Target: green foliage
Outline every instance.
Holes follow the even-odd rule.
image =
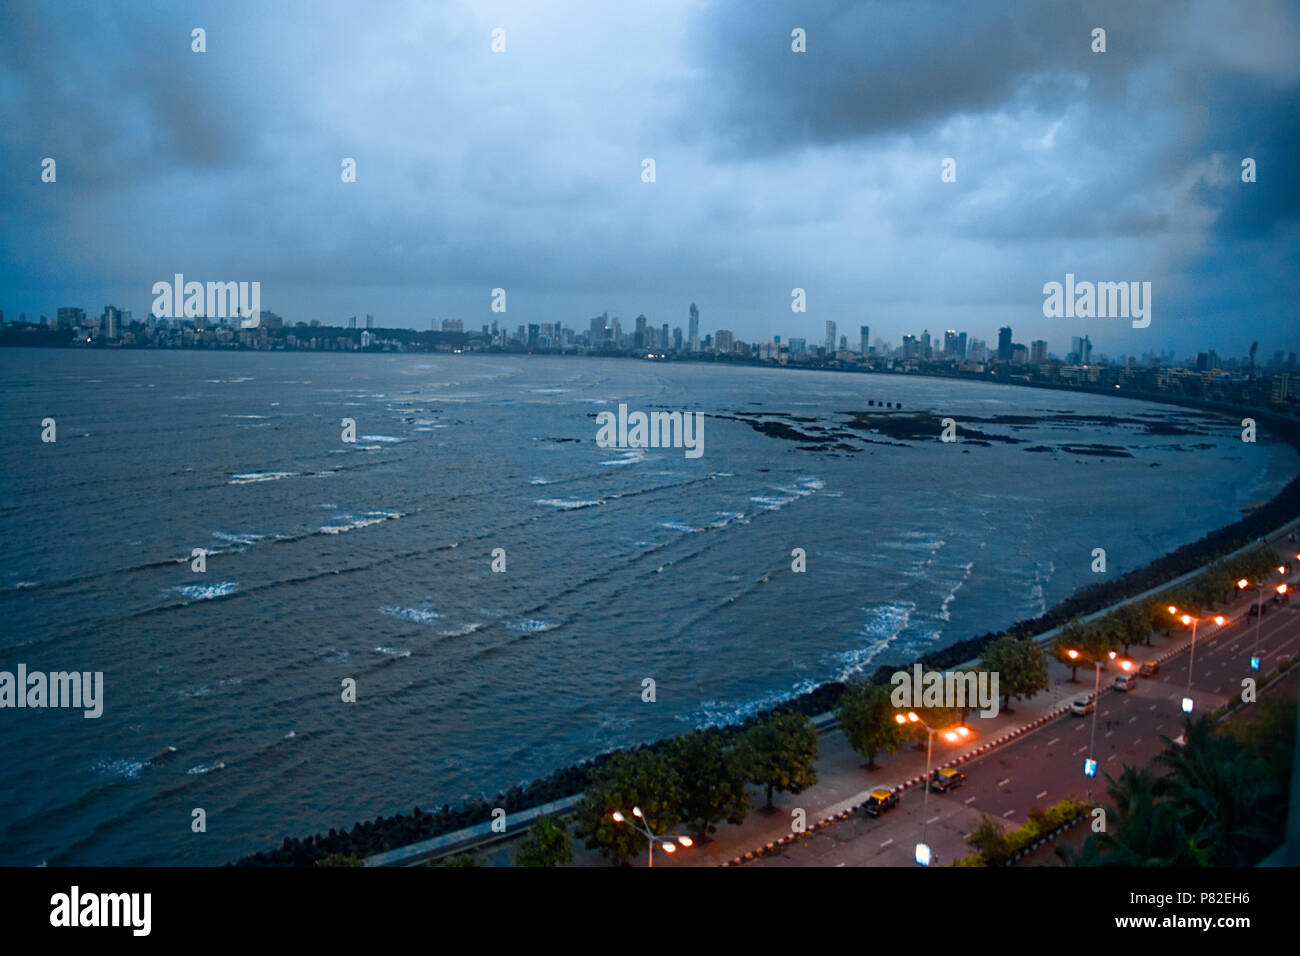
[[[445,859],[432,864],[447,867],[480,867],[482,864],[474,853],[463,853]]]
[[[748,785],[753,757],[741,739],[729,744],[718,732],[706,730],[691,733],[675,739],[669,747],[668,758],[681,782],[682,801],[680,812],[696,839],[702,839],[715,832],[720,820],[735,825],[743,823],[750,807]]]
[[[316,860],[315,865],[321,867],[361,867],[365,866],[364,861],[353,855],[335,852],[323,858]]]
[[[568,830],[552,817],[541,817],[533,820],[530,826],[528,840],[520,846],[515,858],[515,865],[529,867],[552,867],[572,863],[573,856]]]
[[[855,751],[867,758],[869,768],[876,769],[875,758],[879,753],[895,754],[911,735],[895,721],[896,710],[890,703],[890,691],[883,687],[865,682],[854,682],[847,685],[835,709],[840,728]]]
[[[979,854],[960,857],[951,864],[952,867],[986,867],[987,865]]]
[[[1007,831],[998,820],[986,811],[981,811],[981,819],[976,829],[967,839],[968,845],[977,850],[981,865],[1001,865],[1017,853],[1027,849],[1059,827],[1075,819],[1087,811],[1087,806],[1073,797],[1045,809],[1034,808],[1028,811],[1028,821],[1021,827]]]
[[[771,809],[774,789],[796,794],[818,782],[815,764],[818,750],[816,729],[807,715],[791,711],[778,711],[750,726],[743,735],[744,745],[752,759],[750,781],[767,789],[767,807]]]
[[[966,841],[978,854],[985,865],[1002,863],[1012,853],[1003,825],[986,810],[981,810],[979,823],[975,830],[967,836]]]
[[[1047,654],[1039,643],[1031,639],[1005,636],[992,642],[985,648],[982,663],[983,669],[999,674],[999,690],[1004,698],[1003,710],[1011,713],[1010,701],[1013,696],[1024,699],[1049,688]]]
[[[647,847],[647,839],[629,824],[615,822],[611,815],[619,810],[631,821],[634,805],[641,809],[651,830],[659,835],[672,833],[680,822],[683,796],[680,778],[666,755],[644,750],[616,754],[593,774],[575,812],[578,836],[585,838],[588,849],[597,849],[615,864],[625,863]]]

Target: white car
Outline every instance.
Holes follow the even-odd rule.
[[[1076,716],[1085,716],[1095,710],[1096,704],[1090,696],[1077,698],[1071,703],[1071,713]]]
[[[1124,673],[1117,676],[1111,686],[1117,691],[1126,692],[1135,688],[1137,684],[1137,678],[1135,674]]]

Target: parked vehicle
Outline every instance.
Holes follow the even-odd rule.
[[[954,768],[943,768],[934,771],[930,783],[931,790],[942,793],[960,787],[966,781],[966,775]]]
[[[1128,673],[1117,675],[1112,685],[1115,690],[1125,692],[1132,690],[1137,686],[1137,680],[1136,675]]]
[[[1075,716],[1085,716],[1093,711],[1096,705],[1091,697],[1081,697],[1075,699],[1071,705],[1071,714]]]
[[[884,788],[878,788],[872,791],[863,805],[863,810],[870,816],[877,816],[896,806],[899,800],[898,792]]]
[[[1146,677],[1153,677],[1159,670],[1159,664],[1155,661],[1146,661],[1141,666],[1139,670],[1139,675]]]

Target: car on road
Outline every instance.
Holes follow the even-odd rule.
[[[1139,675],[1146,677],[1153,677],[1159,670],[1159,663],[1155,661],[1146,661],[1141,666],[1139,670]]]
[[[1137,684],[1136,675],[1129,673],[1125,673],[1117,676],[1111,686],[1117,691],[1126,692],[1136,688]]]
[[[872,791],[863,805],[863,810],[870,816],[877,816],[896,806],[899,800],[898,792],[884,788],[878,788]]]
[[[1071,705],[1071,714],[1075,716],[1085,716],[1093,711],[1096,705],[1091,697],[1081,697],[1075,699]]]
[[[960,787],[966,780],[966,774],[953,768],[942,768],[934,771],[930,783],[930,789],[941,793]]]

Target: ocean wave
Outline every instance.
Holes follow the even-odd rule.
[[[541,505],[547,506],[563,510],[573,510],[600,505],[604,503],[603,499],[590,500],[574,499],[537,499],[535,503]]]
[[[389,443],[401,443],[404,439],[400,437],[389,436],[385,435],[361,435],[361,440],[374,442]]]
[[[224,769],[226,765],[222,762],[210,766],[206,765],[197,765],[187,770],[187,774],[192,776],[203,775],[215,770]]]
[[[430,608],[417,608],[393,606],[381,606],[379,610],[385,615],[398,618],[419,624],[431,624],[442,616],[436,611]]]
[[[264,539],[264,535],[252,533],[241,533],[213,532],[213,537],[231,544],[246,545],[250,545]]]
[[[358,518],[349,514],[339,515],[347,523],[341,524],[320,526],[319,532],[329,534],[341,534],[355,529],[369,526],[402,517],[402,513],[386,511],[374,511],[366,513],[364,517]]]
[[[788,691],[775,691],[746,702],[736,702],[712,700],[704,701],[693,711],[678,718],[690,724],[694,729],[729,725],[739,723],[763,710],[771,708],[815,689],[818,681],[805,678]]]
[[[514,632],[524,634],[541,633],[555,628],[557,624],[553,622],[541,619],[529,618],[514,622],[508,625],[509,629]]]
[[[146,762],[122,758],[113,759],[106,758],[95,761],[92,765],[92,772],[124,779],[134,779],[138,777]]]
[[[375,648],[376,652],[390,657],[403,658],[411,656],[411,650],[402,650],[386,646],[379,646]]]
[[[208,600],[226,596],[237,590],[238,584],[232,581],[223,581],[215,584],[205,585],[188,585],[174,587],[172,590],[192,600]]]
[[[298,475],[294,472],[253,472],[233,475],[228,484],[242,484],[258,482],[279,480]]]

